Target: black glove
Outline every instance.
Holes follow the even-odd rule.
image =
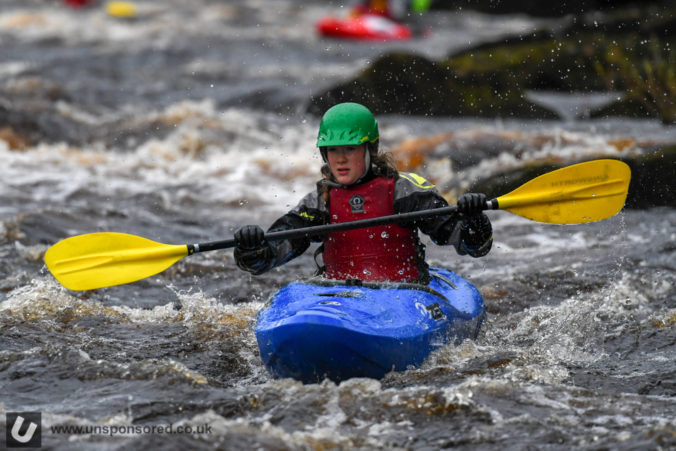
[[[475,216],[480,214],[486,207],[486,195],[481,193],[465,193],[458,198],[457,207],[459,212],[467,216]]]
[[[242,227],[236,231],[234,237],[236,244],[234,251],[234,257],[238,266],[243,270],[255,274],[260,274],[268,270],[273,259],[274,255],[271,248],[265,239],[263,230],[258,225],[248,225]]]
[[[479,257],[487,254],[490,250],[492,246],[492,226],[488,217],[485,214],[481,213],[474,216],[468,217],[464,219],[461,231],[462,240],[461,245],[464,251],[474,257]]]
[[[234,237],[237,247],[243,250],[250,250],[262,247],[265,241],[264,231],[257,225],[246,225],[236,231]]]

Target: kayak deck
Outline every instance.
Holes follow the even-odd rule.
[[[390,371],[401,371],[421,364],[432,351],[448,343],[458,343],[467,338],[476,338],[485,314],[483,299],[474,286],[459,276],[443,268],[430,268],[432,279],[429,285],[402,283],[357,283],[319,279],[291,283],[273,295],[270,305],[259,313],[255,331],[262,360],[269,372],[276,378],[290,377],[307,383],[320,381],[327,378],[337,382],[353,377],[381,378]]]

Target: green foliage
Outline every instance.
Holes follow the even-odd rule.
[[[650,114],[659,117],[666,124],[676,124],[676,56],[670,44],[662,42],[655,36],[646,41],[639,42],[634,45],[621,44],[614,42],[608,46],[604,59],[595,64],[597,71],[611,89],[623,89],[626,94],[625,102],[642,105]]]

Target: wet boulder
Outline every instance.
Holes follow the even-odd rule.
[[[507,77],[490,76],[476,77],[472,74],[459,74],[449,62],[435,62],[420,56],[401,53],[391,53],[381,57],[354,79],[313,96],[310,103],[309,112],[319,115],[335,104],[340,102],[353,101],[364,104],[376,114],[398,114],[432,116],[518,117],[523,118],[555,118],[556,114],[527,100],[521,90]]]
[[[671,146],[655,152],[633,158],[622,159],[631,167],[632,177],[626,204],[627,208],[646,208],[654,206],[665,206],[676,207],[676,146]]]

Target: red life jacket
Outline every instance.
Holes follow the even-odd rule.
[[[418,250],[416,246],[417,241],[414,229],[405,228],[396,224],[385,225],[331,233],[324,240],[323,259],[326,271],[325,276],[332,279],[357,279],[370,282],[391,281],[402,281],[411,282],[420,280],[421,276],[418,266]],[[330,189],[329,198],[329,211],[330,223],[337,223],[383,216],[394,214],[393,203],[395,179],[378,177],[364,184],[352,187]]]

